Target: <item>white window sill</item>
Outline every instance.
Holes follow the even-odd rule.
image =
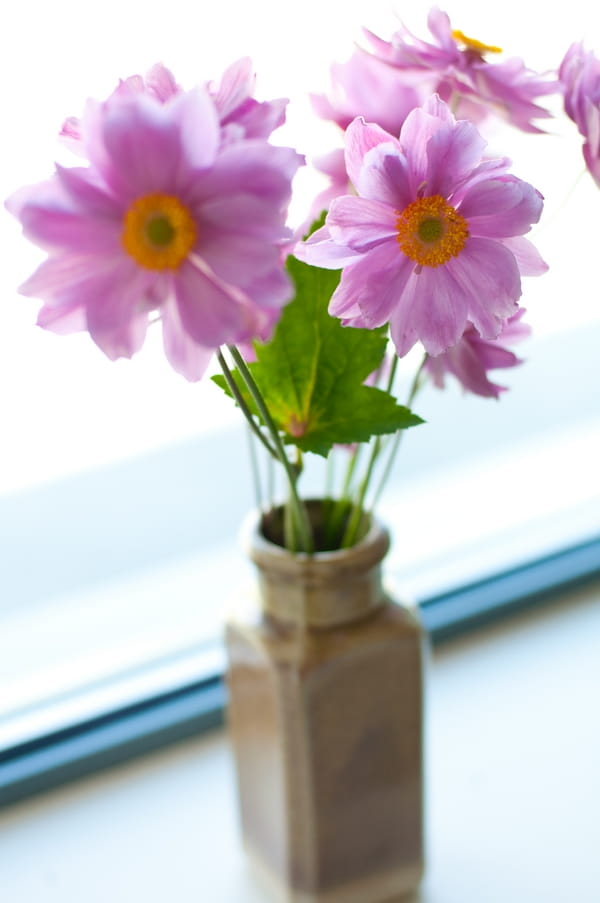
[[[597,854],[597,812],[600,801],[600,721],[597,716],[597,689],[600,684],[600,660],[596,643],[600,628],[600,585],[568,595],[551,606],[515,616],[508,621],[444,645],[433,654],[429,675],[427,715],[427,804],[428,870],[418,903],[507,903],[571,903],[592,901],[600,885],[600,861]],[[7,900],[42,900],[46,903],[104,903],[109,899],[188,903],[264,903],[265,899],[246,867],[238,834],[232,766],[225,732],[217,731],[8,809],[0,816],[2,895]]]

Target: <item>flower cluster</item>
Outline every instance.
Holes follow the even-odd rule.
[[[501,49],[454,30],[446,13],[432,8],[428,18],[431,41],[418,38],[403,25],[388,41],[364,29],[365,46],[332,67],[329,92],[310,96],[316,115],[334,123],[344,141],[314,162],[330,182],[312,203],[310,220],[321,218],[302,242],[286,223],[294,176],[305,158],[293,148],[273,144],[270,134],[285,121],[286,100],[258,101],[254,96],[254,71],[247,57],[231,65],[219,79],[185,91],[163,64],[123,80],[104,102],[89,100],[81,118],[66,119],[59,138],[79,157],[79,165],[57,168],[51,180],[16,191],[6,202],[27,235],[48,256],[20,290],[42,300],[38,324],[59,334],[85,329],[109,358],[130,357],[142,347],[149,323],[160,321],[167,360],[190,381],[201,378],[215,352],[223,375],[214,379],[239,405],[257,439],[285,468],[290,490],[287,544],[294,549],[313,550],[310,528],[297,489],[302,460],[290,458],[286,446],[323,455],[340,445],[353,450],[341,501],[353,509],[335,507],[326,533],[333,547],[354,543],[373,467],[387,438],[421,421],[409,408],[425,379],[442,389],[449,374],[468,392],[497,399],[504,390],[489,374],[521,363],[509,347],[530,333],[523,321],[522,277],[544,274],[548,266],[526,236],[541,217],[544,201],[538,190],[512,173],[509,159],[488,157],[484,130],[493,118],[534,135],[550,114],[541,99],[562,93],[566,112],[582,133],[585,164],[600,187],[600,62],[580,44],[572,44],[555,73],[536,74],[519,59],[500,57]],[[423,354],[406,406],[397,402],[394,384],[397,361],[417,345]],[[350,492],[360,444],[372,444],[365,477]],[[388,336],[395,354],[385,358]]]
[[[513,58],[502,61],[493,61],[502,52],[501,48],[467,36],[462,31],[452,28],[448,14],[434,7],[428,15],[428,26],[434,41],[430,43],[415,36],[404,26],[388,42],[367,31],[365,33],[375,56],[410,78],[426,85],[427,90],[436,92],[451,105],[458,115],[479,123],[491,115],[499,115],[518,128],[530,132],[540,132],[534,120],[551,117],[549,111],[536,102],[540,97],[557,92],[556,78],[538,74],[527,68],[521,59]]]

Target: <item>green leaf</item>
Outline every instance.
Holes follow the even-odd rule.
[[[250,368],[278,428],[284,434],[285,442],[297,445],[301,450],[326,456],[334,444],[348,444],[368,441],[372,436],[389,433],[422,423],[421,419],[396,402],[387,392],[364,384],[365,380],[382,365],[387,343],[387,327],[371,330],[346,327],[328,313],[329,302],[340,278],[340,272],[316,268],[290,257],[287,266],[296,288],[295,297],[285,308],[271,340],[266,344],[255,343],[257,360]],[[251,411],[257,416],[256,409],[236,370],[233,375]],[[212,377],[218,385],[230,394],[223,377]]]

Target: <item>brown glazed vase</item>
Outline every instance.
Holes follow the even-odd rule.
[[[417,887],[423,871],[423,795],[422,714],[423,632],[414,612],[392,601],[381,586],[381,563],[389,547],[389,533],[374,521],[362,540],[351,549],[307,555],[291,553],[265,538],[256,518],[250,536],[249,553],[258,570],[258,590],[235,609],[226,626],[229,700],[228,717],[236,767],[242,831],[246,851],[273,900],[296,903],[391,903]]]

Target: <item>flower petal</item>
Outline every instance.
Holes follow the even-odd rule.
[[[214,348],[208,348],[193,341],[183,325],[177,303],[172,297],[161,309],[161,316],[163,335],[163,345],[167,359],[175,371],[179,373],[189,381],[196,381],[202,378],[209,364],[214,353]]]
[[[355,186],[359,194],[366,198],[388,204],[397,210],[403,210],[414,199],[409,176],[406,158],[399,152],[397,147],[384,142],[366,153],[364,163]]]
[[[327,269],[339,269],[354,261],[360,256],[359,252],[354,251],[344,245],[338,245],[332,240],[328,227],[325,226],[311,234],[307,240],[299,242],[294,246],[293,254],[300,260],[311,265]]]
[[[361,197],[347,196],[335,199],[332,203],[326,222],[331,238],[337,243],[356,251],[363,251],[397,235],[395,211],[388,205]]]
[[[444,197],[449,197],[457,182],[461,181],[481,159],[486,143],[472,123],[465,121],[459,121],[437,131],[429,140],[427,146],[427,171],[426,178],[428,194],[439,194]]]
[[[368,123],[361,117],[356,117],[348,127],[345,134],[345,154],[346,168],[351,182],[356,186],[359,180],[364,158],[368,151],[380,144],[388,144],[400,151],[400,146],[397,139],[392,136],[377,124]]]
[[[375,328],[389,321],[394,304],[399,304],[404,286],[414,265],[400,253],[396,241],[386,241],[373,248],[344,270],[341,281],[330,300],[328,312],[345,320],[359,318],[353,325],[361,325],[366,328]]]
[[[480,182],[469,189],[465,194],[459,208],[461,215],[468,220],[470,230],[474,235],[495,238],[502,238],[521,235],[529,230],[532,224],[538,222],[542,211],[543,199],[539,192],[526,182],[509,177]]]
[[[173,116],[166,113],[171,107],[160,104],[147,95],[138,94],[108,107],[103,126],[103,135],[107,158],[107,164],[103,173],[109,184],[121,197],[132,199],[149,192],[170,192],[177,187],[178,177],[182,164],[182,145],[179,130]],[[178,103],[178,97],[172,103]]]
[[[521,275],[528,276],[535,276],[542,275],[549,270],[548,265],[542,258],[539,252],[529,240],[523,237],[503,238],[501,243],[515,256]]]
[[[519,270],[515,257],[502,243],[483,238],[471,238],[467,242],[461,254],[449,261],[446,266],[467,301],[468,307],[468,318],[483,338],[495,338],[500,331],[501,321],[514,314],[521,294],[521,284]]]
[[[399,355],[403,356],[414,344],[418,336],[428,354],[437,355],[458,341],[465,328],[468,312],[468,299],[455,280],[447,267],[425,267],[419,272],[412,272],[406,286],[401,304],[393,314],[390,323],[391,335]]]
[[[101,275],[97,274],[85,284],[85,303],[87,328],[93,340],[112,361],[122,357],[129,358],[141,348],[146,334],[148,315],[147,310],[143,304],[145,274],[139,272],[133,279],[123,265]]]
[[[193,341],[209,348],[216,348],[223,344],[234,343],[247,340],[256,333],[256,328],[259,318],[251,307],[247,296],[238,289],[222,280],[199,258],[195,258],[181,266],[174,281],[174,290],[181,322]]]

